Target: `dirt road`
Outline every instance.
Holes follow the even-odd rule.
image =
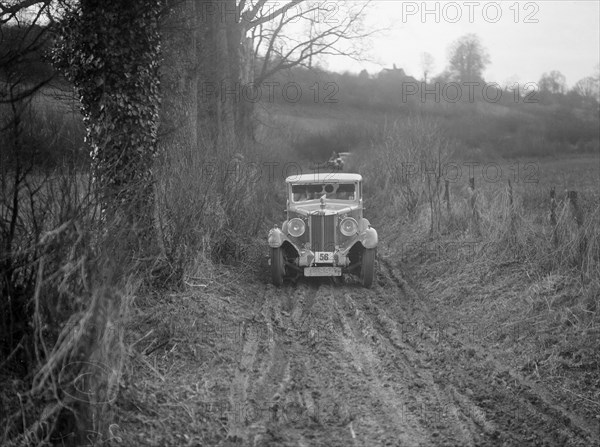
[[[581,419],[567,406],[553,401],[539,384],[531,383],[497,361],[480,347],[467,328],[455,327],[441,316],[429,315],[427,299],[410,286],[402,271],[381,255],[376,284],[368,291],[351,278],[304,280],[278,288],[260,280],[220,303],[204,305],[190,294],[171,323],[171,340],[152,368],[162,377],[130,397],[137,407],[120,426],[120,435],[128,442],[151,445],[346,446],[503,446],[548,445],[587,446],[599,445],[598,422]],[[184,327],[190,338],[188,321],[202,319],[209,325],[182,345]],[[144,408],[147,419],[130,417]],[[153,392],[163,397],[147,400]]]

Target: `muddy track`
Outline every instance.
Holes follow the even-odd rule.
[[[371,290],[365,290],[351,277],[339,282],[331,279],[305,280],[278,289],[265,284],[263,296],[256,308],[255,319],[264,332],[263,337],[244,337],[240,350],[239,364],[229,391],[231,411],[226,422],[228,437],[221,445],[348,446],[400,445],[405,446],[558,445],[598,445],[598,433],[592,424],[578,418],[547,397],[541,388],[526,381],[497,363],[492,356],[463,341],[459,332],[440,331],[437,319],[428,314],[427,302],[408,284],[399,268],[380,258],[377,282]]]

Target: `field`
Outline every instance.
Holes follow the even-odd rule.
[[[7,417],[2,442],[7,445],[80,442],[81,426],[92,445],[459,445],[596,445],[600,439],[599,401],[600,335],[600,153],[588,147],[553,142],[550,154],[538,157],[540,146],[516,155],[501,145],[469,144],[473,134],[460,112],[445,119],[421,113],[397,114],[345,106],[263,104],[256,141],[248,144],[244,153],[221,156],[177,140],[162,139],[165,150],[156,167],[154,227],[159,241],[155,254],[128,265],[122,247],[133,231],[114,221],[122,236],[106,241],[95,231],[103,216],[89,190],[82,125],[54,99],[36,98],[34,111],[24,130],[34,154],[47,143],[48,158],[26,182],[6,183],[1,210],[5,232],[13,214],[14,190],[27,206],[18,219],[10,253],[23,264],[12,270],[28,288],[11,290],[12,297],[33,297],[14,318],[4,318],[2,332],[21,335],[1,364],[4,383],[19,375],[19,362],[34,362],[35,372],[1,389],[0,405]],[[352,153],[344,170],[360,172],[365,178],[365,212],[380,235],[375,285],[367,290],[350,274],[340,280],[304,279],[276,288],[270,284],[265,233],[275,224],[281,225],[285,200],[281,187],[289,165],[308,173],[311,162],[323,162],[333,150]],[[18,324],[29,315],[57,323],[31,335]],[[3,180],[16,179],[8,164],[3,166]],[[262,166],[261,176],[250,175],[249,166]],[[492,108],[488,116],[511,116]]]
[[[600,427],[597,418],[600,320],[598,313],[598,252],[591,278],[581,278],[582,269],[568,267],[562,259],[545,267],[538,262],[553,246],[539,245],[526,250],[515,241],[490,239],[497,235],[482,224],[482,234],[475,237],[469,227],[468,207],[462,217],[460,187],[452,194],[457,223],[439,236],[430,237],[427,206],[422,206],[412,221],[402,216],[390,222],[394,212],[374,209],[381,238],[376,286],[369,290],[362,289],[355,278],[303,280],[276,288],[269,284],[268,266],[263,258],[241,268],[203,268],[189,275],[184,291],[153,297],[139,297],[128,330],[128,344],[135,346],[127,383],[118,410],[116,435],[126,444],[161,445],[380,445],[593,445],[599,441]],[[520,208],[519,231],[547,230],[548,186],[573,188],[597,206],[597,192],[587,188],[599,172],[596,156],[583,158],[537,160],[540,181],[531,190],[515,181],[514,202],[528,201],[536,206]],[[493,211],[490,207],[504,183],[477,183],[483,221]],[[589,166],[589,178],[569,177],[563,167]],[[587,235],[598,234],[598,214],[585,214],[595,229]],[[577,232],[575,222],[561,223]],[[534,245],[550,236],[540,233]]]
[[[354,149],[349,168],[365,175],[367,212],[381,235],[376,286],[371,290],[361,289],[355,278],[302,280],[279,289],[270,286],[266,252],[258,240],[254,260],[235,267],[205,265],[188,273],[185,291],[139,298],[127,330],[128,344],[135,346],[128,382],[118,408],[116,435],[127,444],[162,445],[188,444],[231,445],[469,445],[594,445],[600,437],[597,415],[600,320],[599,311],[598,193],[599,159],[597,154],[507,160],[497,156],[490,160],[447,158],[447,166],[461,166],[463,176],[450,184],[451,214],[446,216],[446,203],[441,199],[440,231],[430,232],[431,214],[426,177],[411,164],[395,163],[390,148],[376,139],[365,149]],[[312,127],[315,142],[356,126],[351,111],[341,116],[316,111],[309,118],[300,109],[274,114],[279,131],[298,143]],[[419,199],[412,216],[407,213],[398,178],[405,168],[411,173]],[[470,201],[468,166],[473,166],[480,226],[474,231]],[[291,145],[280,163],[293,161],[307,170],[309,157],[301,145]],[[577,226],[565,189],[577,191],[584,218],[583,228]],[[558,245],[553,245],[550,215],[550,187],[556,188]],[[587,236],[586,263],[582,264],[577,238]],[[509,179],[513,188],[513,207],[508,204]],[[276,213],[264,228],[278,222]],[[280,183],[265,180],[271,190]]]
[[[61,2],[47,0],[0,3],[0,447],[235,446],[600,447],[600,107],[596,5],[544,3],[487,4],[457,22],[446,13],[462,9],[455,3],[429,5],[417,15],[413,2],[326,2],[250,0]],[[286,189],[286,176],[339,168],[343,153],[343,172],[363,175],[337,178],[342,183]],[[352,62],[358,73],[327,70],[339,61]],[[293,189],[306,189],[307,202],[296,202]],[[435,31],[425,22],[435,14]]]
[[[597,347],[600,341],[599,301],[598,194],[596,184],[599,174],[597,156],[568,159],[537,160],[540,182],[532,185],[515,185],[515,201],[518,205],[518,220],[514,227],[508,227],[517,234],[498,232],[496,223],[489,226],[488,239],[465,238],[455,234],[432,242],[426,240],[420,248],[411,238],[402,263],[434,313],[442,327],[461,326],[464,343],[477,354],[502,364],[504,376],[499,380],[510,388],[516,384],[515,395],[528,396],[528,385],[539,394],[542,400],[556,410],[563,408],[576,409],[577,415],[570,415],[581,422],[589,421],[588,429],[597,430],[600,393],[598,387],[599,361]],[[579,205],[584,211],[583,231],[576,222],[576,213],[566,197],[566,190],[578,191]],[[551,206],[549,189],[556,186],[557,213],[559,230],[554,230],[550,222]],[[489,203],[499,206],[493,195],[499,185],[482,185],[488,191]],[[483,219],[494,210],[484,206]],[[560,242],[552,242],[555,233]]]

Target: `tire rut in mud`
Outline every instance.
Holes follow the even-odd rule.
[[[597,445],[597,439],[583,423],[549,402],[536,388],[516,379],[485,353],[479,352],[439,326],[439,321],[429,314],[426,301],[404,280],[400,270],[385,259],[380,259],[380,270],[373,289],[363,289],[352,279],[340,283],[329,279],[301,280],[293,287],[265,287],[264,298],[255,316],[257,325],[264,330],[262,336],[244,339],[241,349],[240,365],[230,389],[230,406],[241,410],[233,412],[228,421],[228,439],[237,445],[330,446],[366,445],[443,446],[518,445]]]
[[[273,340],[264,340],[265,349],[244,346],[243,351],[254,352],[252,381],[242,374],[236,382],[243,385],[252,382],[243,393],[234,393],[237,398],[245,398],[267,410],[261,416],[242,427],[239,423],[231,432],[233,440],[241,440],[250,445],[434,445],[440,439],[450,440],[450,445],[469,445],[464,429],[444,426],[436,416],[443,404],[429,377],[423,378],[418,366],[421,362],[419,354],[401,340],[401,330],[396,323],[376,311],[373,300],[383,289],[367,290],[352,284],[332,286],[330,281],[320,281],[316,287],[314,283],[300,283],[296,289],[285,289],[266,294],[262,309],[266,325],[279,335]],[[398,288],[394,288],[392,299],[401,302]],[[248,369],[248,361],[241,360],[243,368]]]
[[[246,333],[241,348],[240,365],[230,388],[230,406],[232,410],[229,415],[227,440],[239,445],[261,445],[264,439],[269,437],[272,425],[286,423],[289,410],[296,410],[289,402],[287,395],[291,379],[291,367],[295,357],[289,346],[293,339],[304,338],[309,339],[315,336],[303,321],[303,305],[311,303],[311,298],[317,292],[316,288],[303,285],[297,288],[288,288],[276,289],[269,285],[265,287],[262,304],[255,316],[254,334]],[[294,445],[303,445],[300,438]]]
[[[453,402],[450,396],[436,385],[431,368],[432,357],[429,350],[420,342],[419,338],[435,340],[436,334],[428,329],[424,324],[416,324],[416,318],[422,313],[404,292],[405,286],[398,275],[393,275],[383,273],[379,283],[385,287],[373,294],[359,296],[348,304],[355,308],[354,312],[359,323],[364,327],[370,328],[373,349],[379,358],[383,359],[384,368],[382,373],[396,392],[394,399],[405,402],[403,423],[416,419],[429,438],[424,445],[472,445],[480,439],[463,420],[460,409]],[[412,439],[398,438],[399,445],[420,445],[412,429]]]
[[[442,316],[431,316],[427,310],[426,301],[408,282],[402,280],[398,268],[394,268],[390,262],[383,261],[386,271],[407,294],[413,297],[407,301],[420,303],[419,320],[412,323],[414,338],[431,353],[435,384],[452,398],[454,405],[459,408],[472,433],[480,431],[485,435],[477,441],[477,445],[562,445],[585,446],[600,445],[597,428],[593,423],[582,419],[551,399],[542,386],[530,382],[515,371],[497,361],[491,352],[487,352],[478,345],[469,332],[469,328],[454,327],[446,322]]]

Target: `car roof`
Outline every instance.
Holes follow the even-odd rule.
[[[351,182],[362,181],[362,177],[360,174],[352,173],[337,173],[315,172],[314,173],[297,175],[290,176],[286,178],[286,183],[324,183],[347,182]]]

